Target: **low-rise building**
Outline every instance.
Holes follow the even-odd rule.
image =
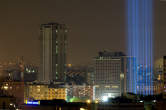
[[[26,86],[25,84],[24,99],[27,100],[49,100],[58,99],[62,99],[66,100],[67,94],[67,89],[62,87],[62,88],[49,87],[51,86],[47,84],[27,84]]]

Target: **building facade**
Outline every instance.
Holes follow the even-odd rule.
[[[95,65],[94,63],[95,70],[94,75],[95,93],[95,99],[100,100],[102,100],[104,96],[105,97],[115,97],[120,96],[122,91],[121,80],[122,74],[123,76],[125,75],[120,73],[122,73],[122,69],[124,66],[124,59],[123,61],[125,55],[121,52],[109,52],[105,51],[103,52],[99,52],[99,55],[94,59]]]
[[[62,83],[65,79],[66,69],[65,71],[66,65],[66,53],[67,35],[67,30],[66,25],[62,24],[54,23],[49,23],[47,24],[42,24],[40,28],[41,34],[40,38],[41,42],[41,48],[42,46],[41,55],[41,71],[39,75],[39,80],[45,82],[56,81],[61,82],[62,80]]]
[[[67,96],[67,89],[65,88],[61,88],[63,87],[59,88],[51,87],[47,84],[27,84],[25,85],[24,96],[24,101],[27,100],[46,100],[61,99],[66,100]]]

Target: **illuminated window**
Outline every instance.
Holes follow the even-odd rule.
[[[58,46],[56,46],[56,55],[58,52]]]
[[[112,88],[119,88],[119,86],[112,86]]]

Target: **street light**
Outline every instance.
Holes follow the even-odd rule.
[[[88,99],[87,101],[86,99],[86,103],[90,104],[91,102],[92,101]]]

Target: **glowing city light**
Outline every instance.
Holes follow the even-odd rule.
[[[107,96],[103,96],[102,99],[103,102],[107,102],[108,101],[108,97]]]
[[[98,103],[100,102],[97,100],[95,100],[96,105]]]
[[[6,90],[8,90],[8,86],[6,86],[2,87]]]
[[[40,101],[30,101],[26,100],[25,104],[30,105],[40,105]]]
[[[86,99],[86,103],[90,104],[91,102],[92,101],[88,99],[87,101]]]

